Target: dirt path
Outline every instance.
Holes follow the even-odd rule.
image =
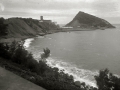
[[[11,72],[8,71],[1,67],[0,68],[0,90],[46,90],[44,89],[43,88],[32,83],[16,75]]]

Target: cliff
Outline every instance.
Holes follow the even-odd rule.
[[[39,22],[39,20],[37,20],[29,18],[8,18],[10,19],[6,19],[5,22],[7,25],[8,23],[8,28],[7,26],[8,30],[8,37],[19,37],[30,36],[34,36],[40,33],[46,33],[51,30],[57,30],[59,27],[52,22],[46,23],[48,22]]]
[[[80,11],[74,18],[74,19],[65,26],[69,27],[73,27],[76,28],[81,27],[86,28],[90,27],[97,28],[116,28],[114,26],[109,23],[109,22],[105,20],[92,15],[85,13]]]

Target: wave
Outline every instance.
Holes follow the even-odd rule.
[[[63,73],[68,73],[68,74],[73,76],[74,77],[74,81],[77,81],[84,82],[88,85],[90,86],[97,87],[96,82],[94,78],[95,75],[98,75],[98,71],[92,71],[78,68],[76,65],[65,62],[56,58],[52,59],[54,58],[48,58],[47,60],[47,64],[51,67],[57,67],[59,70],[63,70],[65,72]]]
[[[23,46],[26,48],[28,48],[34,39],[35,38],[28,38],[30,39],[26,39]]]

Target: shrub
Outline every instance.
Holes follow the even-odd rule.
[[[120,78],[119,78],[115,76],[111,73],[110,73],[108,69],[104,69],[106,70],[100,70],[99,74],[100,75],[96,76],[95,77],[97,84],[99,90],[120,90]]]
[[[31,60],[31,59],[34,60],[31,53],[30,53],[27,50],[25,50],[23,46],[19,44],[15,46],[14,50],[10,50],[10,51],[13,51],[13,53],[11,54],[11,52],[10,53],[12,56],[11,58],[13,62],[18,63],[18,64],[21,64],[26,66],[26,64],[28,63],[28,60]],[[29,62],[30,62],[30,61]]]
[[[37,62],[33,57],[31,53],[30,53],[26,50],[24,49],[26,48],[22,47],[24,46],[15,41],[12,42],[12,43],[8,45],[9,44],[1,43],[0,44],[0,56],[4,58],[9,59],[13,62],[25,67],[29,70],[33,72],[37,72],[36,73],[41,75],[46,71],[48,66],[47,66],[46,62],[42,61]],[[45,49],[44,50],[44,55],[43,53],[44,57],[41,57],[43,58],[41,59],[46,58],[49,56],[50,52],[51,51],[47,48]]]
[[[0,43],[0,56],[4,58],[9,59],[9,57],[10,57],[8,52],[9,48],[8,44],[4,43]]]
[[[5,24],[4,25],[4,20],[5,22],[4,18],[0,18],[0,36],[4,36],[7,35],[8,31],[7,30],[7,26],[9,25]]]
[[[43,60],[49,57],[50,55],[50,50],[47,48],[42,50],[45,52],[42,54],[41,55],[41,59]]]

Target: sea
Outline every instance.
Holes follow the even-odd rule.
[[[96,82],[94,78],[94,76],[99,74],[99,71],[107,68],[108,69],[114,74],[118,76],[120,75],[120,26],[119,24],[114,26],[116,26],[116,28],[102,30],[84,31],[80,31],[62,32],[56,33],[43,36],[38,36],[34,38],[30,38],[25,40],[24,46],[27,50],[33,54],[34,58],[38,61],[40,60],[41,53],[43,53],[43,49],[45,48],[49,48],[51,52],[50,56],[47,60],[47,64],[51,67],[56,67],[60,69],[58,70],[64,70],[64,72],[70,74],[68,75],[73,75],[75,81],[85,82],[88,85],[95,87],[97,87]]]

